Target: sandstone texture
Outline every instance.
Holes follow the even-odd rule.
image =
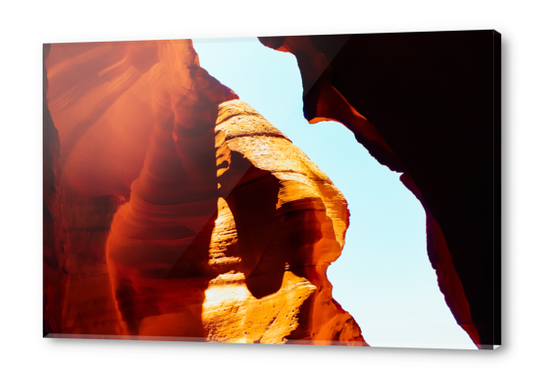
[[[221,342],[367,345],[352,317],[332,298],[332,287],[326,276],[327,267],[340,256],[349,217],[346,200],[332,182],[291,141],[230,90],[201,68],[190,40],[46,45],[44,99],[44,173],[48,187],[44,191],[44,335],[101,338],[174,339]]]
[[[379,162],[402,174],[401,180],[419,199],[427,212],[427,245],[429,258],[437,274],[439,286],[454,317],[479,348],[492,348],[501,343],[500,323],[500,36],[495,30],[494,31],[456,32],[277,37],[259,38],[263,44],[276,50],[292,53],[297,59],[303,82],[304,115],[310,123],[326,120],[335,120],[345,125]]]

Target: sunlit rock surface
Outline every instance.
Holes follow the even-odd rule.
[[[236,309],[235,313],[248,315],[230,321],[236,331],[236,337],[243,341],[266,342],[310,340],[322,344],[345,342],[349,344],[365,344],[357,324],[331,297],[331,286],[326,275],[327,266],[338,258],[344,245],[344,239],[349,217],[346,200],[325,174],[282,134],[255,111],[243,102],[236,100],[220,104],[217,129],[217,166],[219,170],[220,194],[222,199],[211,247],[211,267],[221,273],[227,271],[212,282],[206,293],[204,320],[211,327],[212,335],[219,339],[228,333],[217,320],[221,320],[228,309]],[[220,291],[230,291],[231,286],[245,292],[218,302]],[[259,320],[263,314],[268,314],[267,321]]]
[[[44,213],[44,298],[44,333],[57,336],[188,339],[223,342],[340,344],[365,345],[359,326],[333,299],[326,273],[327,267],[340,256],[348,223],[347,203],[341,193],[317,167],[278,130],[200,67],[190,40],[141,42],[72,44],[52,45],[45,57],[44,140],[45,204]]]
[[[303,82],[304,115],[311,124],[327,119],[343,123],[378,161],[392,170],[402,172],[401,180],[419,199],[427,212],[427,247],[430,260],[437,274],[439,286],[454,317],[480,348],[491,348],[501,343],[500,316],[500,87],[500,36],[496,31],[489,31],[268,37],[259,38],[263,44],[278,51],[289,52],[296,56]]]

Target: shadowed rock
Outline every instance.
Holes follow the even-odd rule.
[[[275,37],[259,38],[263,44],[276,50],[292,53],[296,56],[303,82],[304,115],[310,123],[326,120],[335,120],[344,124],[380,163],[395,171],[402,172],[401,180],[419,199],[427,212],[427,242],[429,258],[437,274],[439,286],[458,324],[463,327],[478,346],[490,348],[500,344],[500,72],[500,35],[494,31],[474,31],[470,32],[405,33],[351,35]]]

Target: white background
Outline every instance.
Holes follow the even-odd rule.
[[[377,377],[455,378],[460,377],[538,377],[540,373],[538,344],[541,337],[540,272],[542,260],[540,243],[541,183],[540,177],[542,60],[539,17],[541,13],[536,1],[371,1],[323,1],[297,2],[287,0],[259,3],[252,1],[140,1],[118,2],[97,0],[88,2],[66,1],[46,1],[33,4],[6,2],[1,6],[0,25],[0,156],[1,200],[0,257],[0,376],[7,378],[55,378],[240,377]],[[443,30],[496,29],[503,34],[503,346],[497,351],[405,350],[365,348],[221,345],[196,343],[54,340],[41,338],[41,121],[42,43],[92,41],[224,37],[307,34]]]

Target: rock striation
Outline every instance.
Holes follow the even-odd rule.
[[[345,198],[333,184],[291,141],[230,90],[201,68],[190,40],[141,42],[52,45],[45,56],[44,116],[50,112],[44,151],[55,158],[44,161],[44,170],[55,172],[45,206],[51,217],[44,216],[44,256],[65,257],[60,265],[45,261],[44,293],[49,294],[51,286],[61,295],[43,309],[46,335],[104,338],[175,339],[222,342],[367,345],[355,320],[332,298],[332,287],[326,275],[327,267],[341,255],[349,215]]]
[[[500,324],[500,50],[500,35],[496,31],[403,33],[352,35],[265,37],[259,39],[263,44],[276,50],[295,54],[303,82],[304,115],[311,124],[327,119],[343,123],[380,163],[395,171],[402,172],[401,180],[419,199],[427,212],[427,245],[429,258],[437,274],[439,286],[455,318],[479,348],[492,348],[501,343]]]
[[[222,201],[215,229],[220,231],[212,241],[210,266],[221,275],[210,283],[205,304],[204,320],[214,338],[228,338],[228,330],[221,321],[226,309],[237,308],[236,315],[247,314],[244,318],[230,319],[239,340],[246,342],[273,342],[286,341],[300,343],[366,345],[358,325],[332,298],[332,287],[326,275],[327,267],[339,257],[344,244],[349,215],[346,201],[341,193],[317,166],[285,136],[248,105],[238,100],[221,104],[217,121],[217,159],[219,190]],[[240,291],[246,284],[246,290],[233,297],[215,295],[232,289],[228,282],[233,282]]]

